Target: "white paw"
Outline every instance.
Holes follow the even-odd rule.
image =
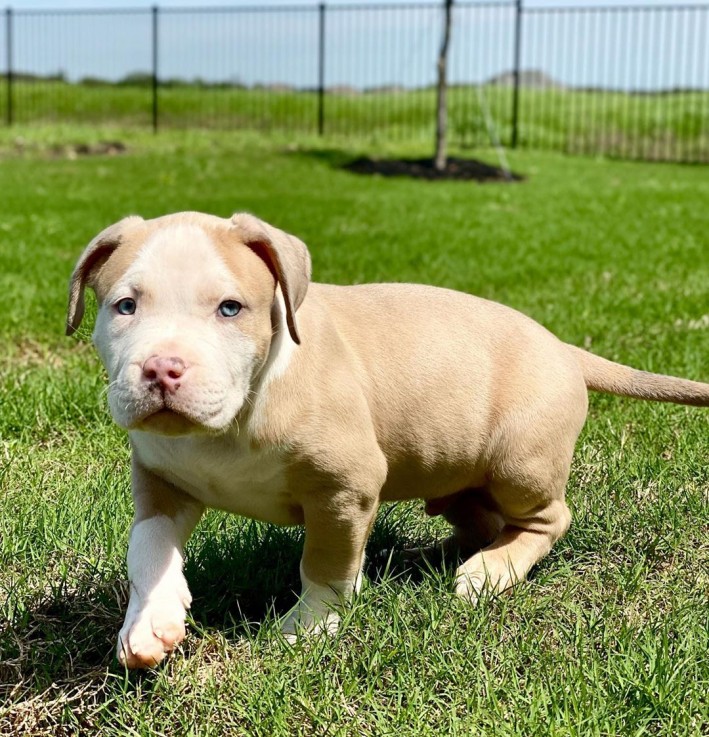
[[[138,608],[134,606],[131,600],[124,624],[119,634],[117,649],[117,656],[120,663],[128,668],[150,668],[155,666],[184,639],[186,633],[185,628],[186,607],[191,601],[172,596],[168,598],[150,600]]]
[[[299,638],[325,633],[333,636],[338,630],[341,618],[333,609],[314,611],[303,602],[300,603],[289,613],[281,627],[281,632],[288,643],[295,644]]]
[[[300,574],[302,586],[301,596],[297,604],[286,617],[281,627],[281,631],[285,639],[293,645],[300,637],[322,633],[333,635],[337,632],[341,619],[339,612],[342,606],[351,600],[352,596],[360,591],[363,579],[362,569],[363,557],[356,578],[350,581],[336,581],[327,585],[319,584],[309,579],[304,570],[302,560],[300,567]]]

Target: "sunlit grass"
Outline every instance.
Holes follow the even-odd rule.
[[[567,158],[554,154],[516,153],[511,165],[529,178],[522,184],[437,183],[360,177],[339,168],[363,149],[331,139],[169,132],[159,138],[113,129],[89,135],[122,138],[129,150],[123,156],[67,158],[66,143],[88,139],[85,129],[17,129],[0,138],[0,735],[463,735],[703,735],[708,721],[709,417],[704,410],[594,396],[588,424],[580,440],[568,493],[575,519],[569,533],[516,592],[470,609],[451,593],[450,572],[435,570],[403,575],[400,550],[445,533],[415,502],[382,511],[368,549],[368,584],[345,616],[340,636],[293,649],[279,638],[275,621],[293,602],[302,534],[210,512],[189,543],[186,571],[195,598],[185,647],[155,673],[125,675],[112,656],[126,598],[125,554],[131,514],[127,442],[106,413],[103,371],[89,344],[90,318],[77,341],[62,337],[68,275],[81,249],[102,227],[133,211],[148,216],[192,208],[222,215],[247,209],[301,236],[311,248],[317,281],[420,281],[461,289],[510,304],[543,323],[563,339],[639,367],[707,380],[708,337],[706,210],[709,181],[703,168]],[[429,149],[409,143],[368,149],[381,154],[424,153]],[[15,148],[16,135],[25,139],[25,154]]]

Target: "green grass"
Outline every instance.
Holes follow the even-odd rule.
[[[421,281],[465,290],[518,307],[563,339],[643,368],[709,380],[706,213],[709,179],[701,167],[613,162],[528,152],[512,155],[512,166],[529,177],[523,184],[438,183],[362,178],[338,167],[362,151],[331,141],[171,132],[152,140],[149,134],[21,129],[0,136],[0,735],[462,735],[703,735],[707,730],[709,678],[709,418],[708,411],[594,395],[587,425],[579,443],[567,496],[575,518],[569,533],[516,591],[471,609],[453,596],[447,571],[401,572],[400,553],[409,544],[433,540],[445,531],[415,503],[383,509],[369,547],[368,586],[348,611],[340,635],[291,648],[278,637],[275,621],[294,601],[301,534],[211,512],[188,544],[186,571],[195,598],[185,647],[154,673],[125,674],[112,657],[126,601],[125,556],[131,514],[127,441],[106,413],[104,376],[83,328],[79,340],[62,337],[67,280],[78,252],[100,228],[133,211],[148,216],[189,208],[224,215],[243,208],[296,233],[311,246],[316,279],[341,283],[384,280]],[[69,159],[53,154],[55,143],[122,136],[130,149],[125,156]],[[12,146],[17,134],[27,142],[22,156]],[[426,153],[402,146],[378,153]]]
[[[709,161],[709,135],[706,124],[709,107],[709,92],[631,94],[620,92],[522,88],[519,100],[519,146],[647,160]],[[159,88],[159,119],[161,128],[202,127],[228,129],[296,132],[310,134],[317,131],[318,103],[316,92],[209,87],[184,84]],[[19,123],[95,123],[150,127],[152,123],[152,99],[150,86],[69,84],[61,81],[17,81],[13,88],[15,120]],[[433,141],[435,113],[435,92],[432,88],[397,92],[373,92],[353,94],[326,94],[323,120],[328,135],[357,136],[374,143],[395,139]],[[484,113],[487,108],[497,136],[507,144],[512,136],[512,91],[510,87],[482,86],[460,86],[449,89],[449,123],[451,139],[459,146],[488,145],[490,135]],[[4,80],[0,80],[0,119],[5,120],[7,94]]]

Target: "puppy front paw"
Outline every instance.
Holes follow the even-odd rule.
[[[341,619],[339,612],[344,604],[351,600],[353,594],[359,592],[363,580],[361,564],[356,576],[353,580],[336,581],[329,584],[319,584],[309,579],[301,562],[300,572],[303,589],[299,601],[286,617],[281,627],[281,631],[285,639],[293,645],[301,637],[323,633],[333,635],[337,632]]]
[[[152,668],[159,664],[184,638],[186,633],[185,626],[186,609],[180,601],[176,600],[155,600],[146,602],[135,614],[129,609],[123,626],[119,634],[117,648],[117,657],[120,663],[129,669]]]
[[[321,605],[315,610],[309,606],[307,601],[301,601],[287,616],[281,627],[281,632],[288,643],[295,644],[301,638],[322,633],[333,635],[337,632],[341,619],[339,615],[330,608],[324,609],[321,602],[316,602]]]

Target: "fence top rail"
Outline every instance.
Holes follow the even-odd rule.
[[[401,8],[410,9],[430,9],[442,10],[443,6],[442,0],[438,2],[429,2],[419,3],[415,2],[403,3],[364,3],[360,2],[331,4],[327,6],[328,11],[347,10],[392,10]],[[517,5],[515,0],[454,0],[453,7],[481,7],[488,8],[492,7],[499,8],[513,8]]]
[[[48,16],[57,15],[66,16],[89,15],[150,15],[153,11],[152,7],[140,7],[136,6],[132,7],[96,8],[48,8],[44,9],[38,8],[16,9],[11,6],[7,6],[5,12],[14,16]]]
[[[104,8],[44,8],[15,9],[10,6],[6,7],[6,12],[10,12],[15,16],[50,16],[54,15],[63,16],[94,15],[149,15],[158,10],[161,14],[168,13],[252,13],[256,12],[271,13],[318,11],[319,5],[315,3],[306,5],[264,5],[242,6],[201,6],[173,7],[160,5]]]
[[[294,5],[256,5],[234,6],[187,6],[181,7],[159,6],[160,13],[169,14],[230,13],[262,13],[266,14],[273,13],[306,12],[317,12],[319,8],[319,4],[315,3],[310,4]]]
[[[331,4],[325,3],[315,3],[294,5],[210,6],[173,7],[166,5],[102,8],[39,8],[15,9],[10,5],[5,8],[5,12],[14,16],[129,15],[150,15],[156,8],[162,13],[171,14],[218,13],[285,13],[318,11],[321,5],[325,6],[328,12],[338,11],[436,9],[441,8],[441,2],[420,2],[398,3],[386,2],[367,4],[360,2]],[[709,10],[709,3],[692,3],[653,5],[644,4],[604,5],[562,5],[542,7],[528,5],[523,1],[520,9],[527,14],[595,12],[650,12],[695,11]],[[454,6],[459,7],[492,8],[516,8],[516,0],[454,0]]]
[[[603,5],[566,6],[562,5],[541,7],[541,6],[531,7],[523,6],[525,14],[536,14],[570,12],[574,13],[581,12],[649,12],[692,11],[709,10],[709,3],[692,3],[694,4],[650,5],[645,4]]]
[[[400,3],[386,2],[366,4],[361,2],[329,4],[325,3],[315,3],[295,5],[207,6],[188,6],[182,7],[163,5],[103,8],[38,8],[14,9],[10,4],[5,11],[17,16],[84,15],[111,15],[122,14],[149,15],[157,8],[161,14],[230,13],[276,13],[318,11],[322,4],[329,11],[382,10],[441,9],[441,2],[420,2]],[[457,7],[514,8],[517,0],[458,0],[453,3]]]

